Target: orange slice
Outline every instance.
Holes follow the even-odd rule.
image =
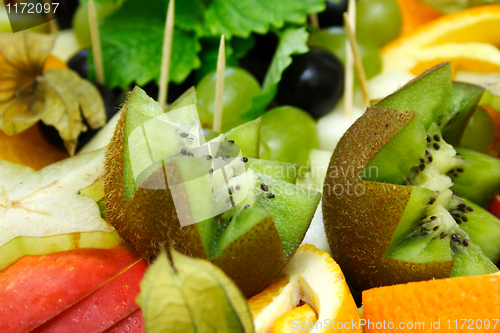
[[[396,0],[400,8],[402,17],[402,22],[401,35],[404,36],[409,34],[422,25],[439,17],[443,15],[431,6],[418,0]]]
[[[397,69],[409,70],[417,76],[424,70],[444,61],[451,61],[453,70],[459,69],[488,72],[493,71],[500,71],[500,33],[500,5],[489,5],[476,7],[440,17],[422,26],[409,35],[403,36],[391,42],[383,48],[382,53],[384,70]]]
[[[306,244],[299,248],[293,258],[285,268],[280,276],[266,290],[250,299],[249,304],[254,320],[255,332],[297,332],[301,329],[308,332],[324,332],[334,329],[340,331],[348,327],[348,332],[362,332],[359,322],[359,313],[341,270],[337,263],[325,252],[316,248],[312,245]],[[303,306],[296,308],[302,301],[309,305],[310,309]]]
[[[365,323],[365,333],[398,331],[425,332],[483,332],[498,332],[500,328],[500,277],[499,273],[491,275],[460,277],[411,283],[371,289],[363,292],[363,311]]]

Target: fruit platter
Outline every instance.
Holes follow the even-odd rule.
[[[257,332],[464,332],[468,330],[500,333],[500,1],[474,0],[288,0],[152,0],[8,1],[0,6],[0,332]]]

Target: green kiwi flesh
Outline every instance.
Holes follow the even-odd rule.
[[[374,107],[381,108],[388,108],[396,110],[415,110],[420,114],[421,120],[427,130],[433,122],[439,123],[444,117],[448,109],[452,89],[451,70],[451,63],[445,62],[425,72],[420,76],[411,81],[399,90],[378,102]]]
[[[449,106],[444,116],[441,124],[442,134],[445,141],[454,146],[459,144],[461,140],[469,121],[473,114],[476,106],[484,95],[485,89],[482,87],[476,85],[460,82],[453,82],[450,97],[450,101]]]
[[[464,161],[459,168],[454,168],[447,173],[451,178],[454,184],[452,190],[457,193],[484,208],[488,208],[496,194],[500,191],[500,160],[492,156],[466,148],[457,147],[456,150],[460,159]]]

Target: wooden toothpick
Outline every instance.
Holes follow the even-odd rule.
[[[168,92],[169,75],[170,67],[172,44],[173,40],[174,22],[174,15],[175,7],[174,0],[170,0],[168,7],[166,20],[164,34],[161,68],[160,82],[158,102],[163,109],[166,107]]]
[[[354,78],[353,65],[354,61],[350,43],[348,38],[346,38],[346,48],[345,71],[344,101],[344,117],[349,118],[351,117],[353,101],[353,90]],[[355,33],[356,7],[355,0],[349,0],[348,5],[348,16],[353,32]]]
[[[49,21],[50,32],[53,33],[58,33],[59,31],[59,27],[53,11],[52,2],[49,0],[43,0],[44,8],[47,3],[50,9],[46,15],[46,16]]]
[[[223,99],[224,86],[225,66],[225,42],[224,35],[221,36],[217,64],[217,77],[216,82],[215,103],[213,125],[213,130],[217,133],[221,132],[222,115]]]
[[[347,14],[348,13],[344,13],[343,18],[344,16],[344,22],[346,33],[350,43],[351,48],[354,58],[354,63],[355,67],[358,77],[363,95],[364,101],[366,105],[369,105],[370,100],[366,76],[360,53],[358,44]]]
[[[88,10],[89,20],[90,34],[92,46],[93,56],[95,68],[96,76],[96,83],[104,84],[105,80],[103,66],[100,38],[98,25],[96,12],[95,7],[94,0],[88,0]]]

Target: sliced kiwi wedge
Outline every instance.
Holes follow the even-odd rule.
[[[301,242],[310,223],[320,199],[319,192],[299,188],[296,184],[297,164],[259,160],[260,119],[246,123],[207,142],[201,136],[201,127],[195,111],[196,94],[194,89],[189,90],[165,112],[137,86],[125,104],[114,135],[107,149],[105,189],[106,216],[122,238],[129,242],[148,260],[153,260],[166,243],[173,245],[178,251],[192,256],[209,259],[221,267],[238,285],[247,297],[259,292],[282,270]]]
[[[436,278],[493,273],[499,271],[495,265],[500,258],[500,221],[481,207],[494,195],[500,186],[498,160],[484,154],[454,147],[444,140],[441,130],[456,138],[460,137],[465,127],[459,124],[456,115],[473,111],[483,90],[472,87],[452,84],[449,64],[445,63],[425,73],[371,108],[345,133],[332,157],[323,190],[323,211],[326,234],[334,257],[340,264],[349,281],[358,289]],[[352,194],[334,192],[337,186],[359,189]],[[465,91],[472,92],[467,97]],[[449,93],[456,89],[455,95]]]

